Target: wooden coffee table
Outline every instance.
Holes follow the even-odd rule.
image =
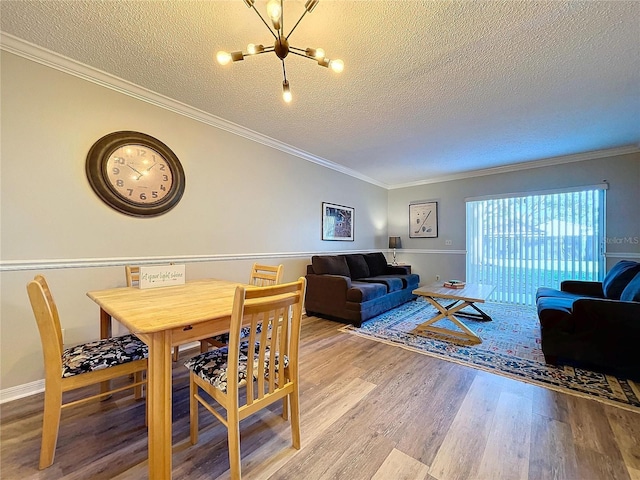
[[[434,317],[422,323],[416,327],[415,332],[419,334],[423,332],[432,332],[462,339],[474,344],[481,343],[481,339],[458,318],[454,314],[484,321],[491,321],[490,317],[474,304],[479,303],[484,303],[496,288],[489,285],[467,284],[461,289],[446,288],[439,283],[428,286],[421,287],[413,291],[414,294],[425,297],[440,313]],[[461,331],[433,326],[433,324],[443,319],[447,319],[454,323]],[[449,305],[444,305],[435,299],[454,300]],[[466,307],[472,307],[477,313],[459,311]]]

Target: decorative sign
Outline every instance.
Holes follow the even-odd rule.
[[[185,283],[185,265],[164,265],[160,266],[140,266],[139,288],[142,289],[155,288],[169,286],[180,285]]]

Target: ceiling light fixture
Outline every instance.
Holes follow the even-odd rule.
[[[301,16],[287,35],[284,34],[283,8],[284,0],[270,0],[267,4],[267,13],[272,22],[273,28],[269,25],[254,6],[255,0],[243,0],[247,7],[252,8],[267,27],[275,39],[273,47],[250,43],[246,53],[239,51],[229,53],[223,51],[217,52],[217,59],[220,64],[225,65],[229,63],[244,60],[244,57],[270,52],[275,52],[276,56],[281,60],[283,72],[283,100],[288,103],[292,101],[292,96],[285,68],[285,59],[289,53],[317,61],[318,65],[331,69],[338,74],[344,70],[344,63],[341,59],[331,60],[325,57],[325,51],[320,48],[311,48],[301,49],[289,45],[288,39],[306,14],[312,12],[320,0],[306,0],[305,9]]]

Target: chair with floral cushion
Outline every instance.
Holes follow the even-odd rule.
[[[67,349],[63,349],[61,325],[57,308],[45,278],[38,274],[27,286],[27,291],[39,331],[43,350],[45,369],[45,385],[43,426],[39,468],[43,469],[53,465],[62,408],[86,402],[130,388],[136,388],[135,399],[142,397],[142,385],[146,383],[143,375],[147,367],[148,350],[145,344],[133,335],[126,335],[78,345]],[[121,387],[63,404],[63,393],[69,391],[133,374],[134,382]]]
[[[291,413],[292,444],[295,449],[300,449],[299,383],[298,358],[302,311],[307,280],[301,278],[295,282],[265,287],[247,288],[238,286],[235,293],[228,346],[205,352],[187,361],[185,365],[190,371],[190,444],[196,444],[198,440],[198,405],[201,404],[227,427],[231,480],[241,479],[240,433],[239,426],[241,420],[279,400],[289,400]],[[219,413],[201,393],[200,389],[206,392],[225,412]],[[242,329],[250,329],[246,336],[242,335]]]

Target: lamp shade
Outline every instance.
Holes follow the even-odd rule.
[[[401,248],[401,237],[397,236],[390,236],[389,239],[389,248]]]

